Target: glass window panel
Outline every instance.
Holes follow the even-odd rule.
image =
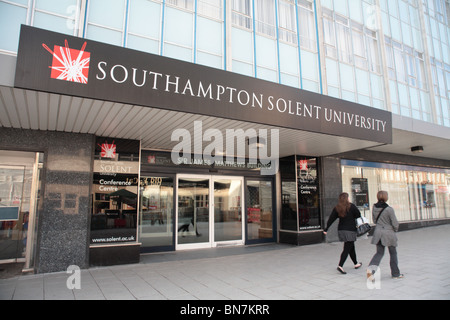
[[[361,23],[363,23],[363,19],[361,11],[362,9],[362,1],[358,0],[349,0],[350,18],[355,21],[357,21]]]
[[[279,4],[279,12],[278,10],[279,17],[278,21],[279,25],[279,39],[285,41],[292,43],[297,44],[297,26],[295,16],[295,7],[293,3],[284,1],[280,1]]]
[[[172,5],[177,6],[184,9],[193,10],[193,1],[195,0],[167,0],[167,3]]]
[[[299,2],[298,9],[299,33],[300,41],[300,45],[304,48],[315,51],[317,51],[316,38],[315,18],[312,3],[304,0]],[[331,46],[335,46],[334,38],[335,38],[334,32],[334,28],[330,19],[326,19],[326,31],[324,26],[324,33],[327,38],[325,42]]]
[[[24,6],[28,6],[29,0],[9,0],[7,1],[23,5]]]
[[[217,19],[219,19],[223,20],[222,11],[222,0],[199,0],[197,6],[198,13],[204,15]]]
[[[302,80],[303,87],[302,89],[318,93],[320,92],[320,87],[318,82],[312,81],[305,79]],[[337,94],[338,95],[339,95],[338,91]],[[328,95],[332,96],[331,94]]]
[[[401,24],[402,26],[402,35],[403,43],[407,45],[412,47],[413,45],[413,39],[411,35],[411,26],[408,25],[402,22]]]
[[[173,178],[169,177],[159,177],[141,176],[140,193],[139,230],[139,240],[143,248],[163,246],[173,246],[173,241],[174,206],[173,201]]]
[[[330,59],[326,59],[327,81],[328,85],[337,86],[338,88],[339,84],[339,72],[337,64],[337,62]]]
[[[272,183],[268,181],[248,180],[246,184],[246,190],[247,230],[247,234],[248,240],[261,239],[269,239],[273,238],[273,218],[272,187]]]
[[[89,11],[88,15],[89,22],[122,30],[124,22],[124,14],[126,11],[126,0],[117,0],[113,1],[107,0],[90,0],[88,4],[89,6]],[[109,13],[105,14],[105,8],[108,8],[108,12]]]
[[[370,88],[368,72],[356,68],[355,70],[357,89],[358,93],[366,95],[370,95]]]
[[[392,38],[396,40],[401,42],[402,40],[402,31],[400,22],[398,19],[394,18],[391,15],[390,19],[390,23],[391,27]]]
[[[296,189],[297,185],[295,181],[282,181],[282,205],[281,220],[281,224],[280,228],[287,230],[298,230],[297,215],[297,204]]]
[[[234,25],[242,27],[248,29],[252,29],[251,8],[251,1],[249,0],[233,0],[232,3],[232,22]]]
[[[341,93],[342,99],[345,100],[349,101],[356,102],[356,97],[354,92],[350,92],[345,90],[342,90]]]
[[[222,23],[200,17],[198,17],[197,22],[197,47],[201,50],[206,51],[220,55],[222,54],[223,38],[222,27]]]
[[[277,45],[276,41],[262,36],[256,35],[256,51],[257,57],[256,59],[258,66],[263,66],[272,69],[277,69],[278,60],[277,57]]]
[[[355,92],[354,83],[354,71],[353,73],[354,68],[345,64],[341,63],[339,63],[340,72],[341,80],[341,85],[342,89],[343,89]]]
[[[299,77],[284,73],[281,73],[281,76],[280,83],[286,85],[298,88],[300,87],[299,82]]]
[[[273,70],[262,67],[258,67],[257,70],[257,76],[259,79],[263,79],[268,81],[277,82],[277,72]]]
[[[178,231],[178,244],[197,243],[210,242],[209,221],[209,200],[209,186],[210,179],[194,178],[178,179],[178,223],[177,227]]]
[[[39,12],[35,12],[34,17],[33,25],[36,27],[41,28],[48,30],[72,35],[74,33],[73,26],[75,25],[75,21],[73,20]]]
[[[186,12],[172,8],[166,8],[165,24],[164,29],[165,27],[165,41],[182,45],[192,47],[193,37],[193,17],[192,13]]]
[[[384,95],[383,86],[383,81],[381,76],[376,75],[372,73],[370,73],[370,84],[372,96],[379,99],[383,99]]]
[[[27,14],[27,9],[6,3],[0,2],[0,10],[1,14],[0,25],[0,38],[2,39],[0,43],[0,49],[17,52],[18,48],[20,29],[20,24],[26,24]]]
[[[347,3],[347,1],[338,0],[334,0],[334,10],[339,13],[345,16],[348,16]]]
[[[408,91],[409,91],[407,86],[399,83],[398,86],[399,97],[399,101],[400,105],[407,106],[409,106],[409,102],[408,95],[409,95]]]
[[[302,77],[305,78],[317,81],[319,80],[318,59],[318,55],[307,51],[302,51],[301,53],[302,73]],[[334,75],[332,76],[336,76],[338,75]]]
[[[280,58],[280,71],[297,75],[299,74],[298,67],[299,63],[298,52],[298,48],[282,43],[279,44]]]
[[[232,69],[232,71],[237,73],[249,76],[253,76],[253,66],[250,64],[239,61],[233,60]]]
[[[128,31],[132,33],[154,38],[155,39],[159,39],[160,35],[161,11],[161,5],[147,0],[131,0],[130,4],[128,24]]]
[[[56,13],[67,16],[73,14],[72,9],[73,11],[73,7],[77,8],[77,0],[60,0],[56,1],[52,0],[35,0],[35,9]]]
[[[242,191],[242,181],[237,179],[214,179],[214,241],[223,241],[238,240],[242,239],[242,209],[241,205]]]
[[[132,35],[129,35],[127,39],[127,46],[128,48],[155,54],[159,54],[160,46],[159,41]]]
[[[236,28],[232,28],[232,58],[246,62],[253,63],[253,38],[251,32],[244,30]]]
[[[87,36],[85,36],[89,39],[107,43],[120,46],[121,44],[122,46],[122,33],[120,32],[109,29],[104,28],[91,25],[87,27]]]
[[[223,60],[221,56],[218,56],[198,51],[197,54],[197,63],[200,64],[220,69],[222,69],[222,62]]]
[[[334,23],[331,14],[324,11],[323,20],[324,43],[325,49],[325,54],[330,57],[337,58],[336,41],[336,37]]]
[[[192,50],[188,48],[181,47],[176,45],[168,44],[166,43],[164,46],[164,56],[176,59],[183,60],[188,62],[192,62]]]
[[[348,24],[348,19],[341,17],[336,15],[336,35],[339,53],[339,59],[344,62],[348,63],[352,63],[353,51],[351,47],[350,30]]]
[[[272,37],[276,37],[275,22],[275,1],[269,0],[255,0],[255,13],[256,31]]]

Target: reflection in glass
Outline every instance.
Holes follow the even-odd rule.
[[[297,198],[296,191],[297,185],[295,181],[282,181],[282,201],[281,224],[281,229],[290,230],[297,230],[298,226],[297,219]]]
[[[195,243],[200,243],[209,242],[209,179],[201,178],[181,178],[178,182],[178,244]]]
[[[402,168],[394,167],[387,164],[377,164],[382,168],[366,166],[358,166],[342,165],[342,178],[343,190],[348,193],[352,187],[351,182],[355,177],[367,179],[368,183],[368,192],[369,204],[367,212],[363,211],[367,218],[371,219],[370,211],[376,201],[376,193],[380,190],[384,190],[388,192],[389,197],[388,202],[395,210],[396,216],[399,221],[420,220],[443,218],[449,218],[450,198],[450,175],[446,171],[435,168],[426,168],[410,166],[405,166]]]
[[[214,183],[214,240],[217,241],[242,240],[242,235],[241,203],[241,195],[242,189],[241,180],[223,179],[213,181]]]
[[[272,183],[269,181],[256,181],[249,180],[247,183],[247,201],[246,205],[247,209],[247,232],[248,240],[261,239],[269,239],[273,238],[273,227],[272,196]]]
[[[0,181],[0,260],[5,259],[11,259],[20,258],[25,251],[25,247],[26,241],[22,241],[22,231],[25,227],[28,221],[28,211],[23,213],[21,209],[22,203],[22,198],[24,183],[24,178],[25,166],[0,166],[0,175],[2,178]]]
[[[173,178],[169,177],[141,177],[140,182],[140,192],[139,241],[143,247],[169,246],[173,245]]]

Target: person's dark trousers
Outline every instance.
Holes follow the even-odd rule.
[[[353,241],[347,241],[349,242],[344,242],[344,245],[343,250],[341,254],[339,265],[342,268],[349,254],[351,258],[354,263],[355,264],[359,263],[357,261],[356,255],[355,246]]]
[[[389,246],[388,248],[390,256],[390,262],[391,274],[394,278],[400,275],[400,271],[398,267],[398,259],[397,254],[396,247],[392,246]],[[377,251],[375,255],[373,257],[369,264],[369,266],[379,266],[380,262],[384,255],[385,250],[385,246],[383,246],[380,241],[376,246],[377,247]],[[373,269],[373,273],[375,272]]]

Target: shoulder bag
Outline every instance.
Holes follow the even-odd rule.
[[[357,236],[359,237],[367,233],[371,230],[371,227],[369,223],[368,224],[368,219],[362,216],[356,219],[357,231]]]

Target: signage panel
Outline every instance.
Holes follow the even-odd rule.
[[[389,112],[295,88],[200,65],[84,39],[23,25],[21,31],[16,70],[15,87],[89,98],[171,110],[270,125],[384,143],[392,143],[392,118]]]

